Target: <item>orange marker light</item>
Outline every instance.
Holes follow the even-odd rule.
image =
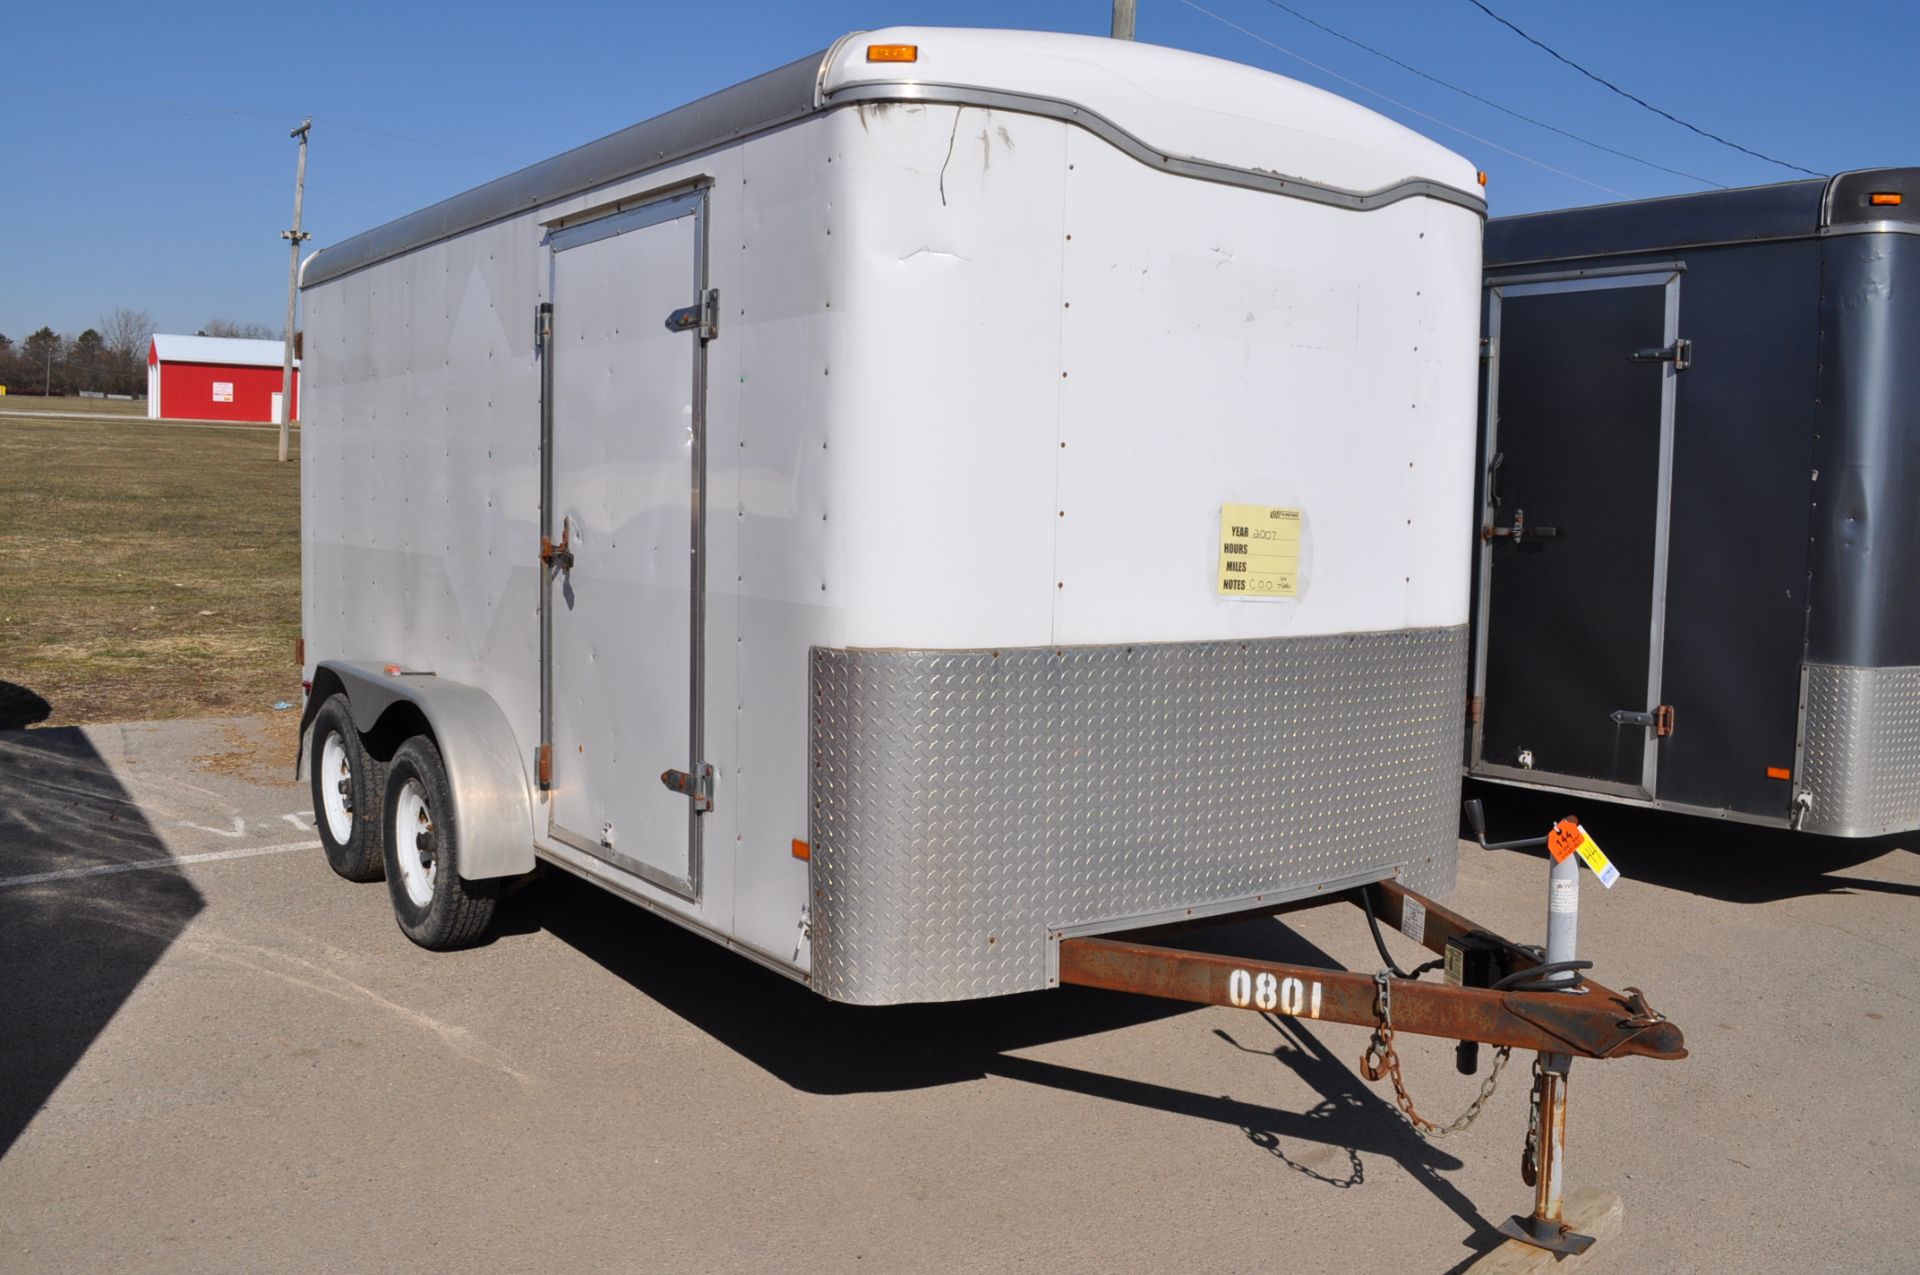
[[[1777,767],[1767,767],[1766,772],[1768,778],[1778,780],[1791,780],[1792,773],[1789,768]]]
[[[910,63],[917,62],[918,45],[908,44],[881,44],[866,46],[866,60],[871,63]]]
[[[1478,171],[1476,175],[1478,183],[1482,188],[1486,187],[1488,179],[1486,171]]]
[[[792,854],[794,858],[804,861],[810,861],[810,846],[807,841],[799,839],[792,839]]]
[[[1903,194],[1894,192],[1879,192],[1870,194],[1868,203],[1872,206],[1889,207],[1899,207],[1903,202]]]

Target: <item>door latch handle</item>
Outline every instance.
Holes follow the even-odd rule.
[[[563,523],[563,534],[559,541],[555,542],[545,535],[541,539],[540,562],[550,570],[556,568],[562,571],[570,571],[574,564],[574,557],[570,545],[570,518],[564,518]]]
[[[1630,360],[1637,363],[1652,362],[1673,362],[1676,371],[1688,369],[1691,365],[1691,340],[1680,337],[1672,346],[1643,348],[1635,350],[1628,356]]]
[[[706,290],[693,305],[681,307],[671,312],[665,322],[666,329],[673,332],[697,331],[702,342],[710,341],[717,337],[719,325],[719,290],[715,288]]]
[[[1558,538],[1560,533],[1558,527],[1546,525],[1528,525],[1523,509],[1516,508],[1512,524],[1506,527],[1487,525],[1483,527],[1481,535],[1483,542],[1490,542],[1495,539],[1504,538],[1520,542],[1531,539],[1543,539]]]
[[[668,769],[660,775],[661,784],[670,790],[690,798],[697,813],[707,813],[713,809],[713,786],[714,768],[709,764],[698,764],[692,773],[676,769]]]

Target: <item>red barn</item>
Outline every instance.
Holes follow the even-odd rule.
[[[283,380],[283,345],[280,341],[155,334],[149,349],[148,416],[152,419],[225,420],[275,423]],[[299,361],[295,360],[293,419],[299,418]]]

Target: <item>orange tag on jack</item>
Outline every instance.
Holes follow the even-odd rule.
[[[1578,849],[1585,836],[1577,817],[1570,816],[1558,822],[1549,834],[1547,846],[1556,863],[1563,862]]]

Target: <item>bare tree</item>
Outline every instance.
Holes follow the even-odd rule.
[[[210,337],[259,339],[271,339],[277,336],[276,331],[263,324],[238,322],[218,318],[207,321],[198,334]]]
[[[101,317],[97,326],[103,340],[106,361],[111,369],[111,390],[121,393],[140,393],[145,387],[145,366],[154,323],[148,312],[120,307]]]

